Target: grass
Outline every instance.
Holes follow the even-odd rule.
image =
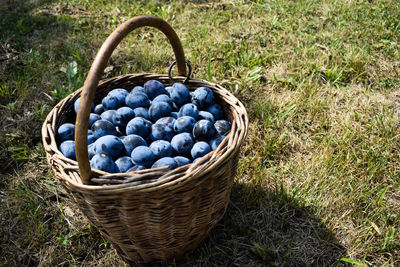
[[[89,223],[54,179],[48,167],[41,144],[40,127],[46,115],[59,100],[81,86],[96,52],[109,33],[128,18],[143,14],[157,15],[170,22],[181,38],[187,57],[192,63],[195,77],[221,84],[236,95],[246,106],[250,119],[250,130],[243,149],[227,214],[200,247],[175,263],[179,266],[207,265],[272,266],[314,265],[397,266],[400,261],[400,118],[400,4],[395,1],[342,1],[336,0],[314,1],[156,1],[48,0],[8,1],[0,2],[0,111],[3,118],[0,122],[0,265],[9,266],[34,265],[48,266],[59,265],[118,266],[123,264],[110,246]],[[165,73],[173,58],[172,50],[161,33],[147,29],[141,29],[128,36],[113,55],[106,77],[143,72]]]

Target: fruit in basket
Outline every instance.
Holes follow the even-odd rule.
[[[211,140],[210,141],[209,143],[212,150],[215,150],[220,144],[224,139],[227,136],[223,135],[219,135],[221,136],[218,136],[215,138]]]
[[[131,91],[130,93],[132,94],[139,93],[145,93],[145,91],[143,87],[144,86],[135,86]]]
[[[116,114],[116,110],[108,110],[104,111],[104,112],[100,114],[100,116],[102,120],[106,120],[112,123],[114,122],[114,118]]]
[[[89,128],[91,128],[94,123],[95,122],[101,118],[98,114],[94,113],[90,113],[89,120]]]
[[[199,141],[201,142],[196,142],[193,146],[191,150],[191,154],[192,158],[196,159],[197,158],[202,157],[210,152],[211,152],[211,148],[210,148],[209,144],[203,141]]]
[[[177,118],[174,124],[173,129],[177,134],[185,132],[191,133],[195,124],[196,124],[196,120],[192,117],[188,116],[184,116]]]
[[[125,101],[126,106],[131,107],[129,108],[134,109],[140,107],[148,108],[150,105],[150,101],[148,95],[145,94],[140,92],[134,93],[131,92],[131,93],[126,96]]]
[[[152,142],[150,146],[149,147],[152,151],[155,156],[156,159],[159,159],[165,157],[171,157],[173,153],[173,150],[171,145],[170,142],[163,140],[158,140],[153,142]]]
[[[138,146],[132,151],[131,156],[132,160],[134,164],[143,166],[148,168],[149,167],[154,163],[155,157],[154,153],[152,151],[149,147],[145,146]]]
[[[112,158],[106,154],[104,153],[96,153],[90,161],[90,165],[92,169],[101,170],[103,171],[112,173],[116,171],[117,169],[115,164]]]
[[[159,95],[164,94],[168,93],[167,92],[165,89],[165,86],[160,82],[156,80],[150,80],[146,82],[145,82],[143,87],[145,92],[146,93],[150,100],[152,100]]]
[[[195,104],[190,103],[183,105],[180,109],[178,115],[178,117],[186,116],[190,116],[197,120],[199,112],[198,108]]]
[[[56,136],[60,143],[67,140],[74,140],[75,129],[75,125],[74,125],[70,123],[66,123],[64,124],[63,124],[58,128]]]
[[[131,157],[127,156],[125,156],[118,158],[115,162],[115,164],[118,170],[118,172],[124,173],[128,171],[128,170],[134,166],[133,162],[132,161]]]
[[[135,134],[131,134],[126,136],[125,136],[122,141],[125,148],[125,151],[126,155],[131,155],[133,149],[139,146],[147,146],[147,142],[140,136]]]
[[[177,106],[180,107],[185,104],[190,102],[191,98],[190,92],[189,91],[186,86],[181,83],[174,83],[172,87],[170,92],[170,96],[173,102],[176,103]]]
[[[129,93],[128,91],[122,88],[116,88],[118,89],[114,89],[108,93],[108,95],[113,97],[117,98],[120,103],[124,103],[125,102],[125,98]]]
[[[188,157],[178,156],[176,156],[173,158],[177,164],[177,167],[180,167],[191,163],[190,159],[186,158]]]
[[[190,152],[193,146],[194,142],[191,134],[189,133],[181,133],[174,136],[171,141],[171,145],[175,153],[175,154],[179,155],[186,156],[190,155]]]
[[[128,135],[132,134],[136,134],[144,138],[146,138],[149,136],[151,129],[152,123],[149,121],[143,118],[139,117],[136,117],[131,120],[128,123],[126,127],[126,134]]]
[[[199,110],[198,120],[202,120],[203,119],[208,120],[213,123],[215,122],[214,116],[210,113],[211,112],[201,110],[200,112]]]
[[[107,95],[102,101],[102,104],[105,110],[111,110],[111,109],[115,110],[124,105],[124,102],[121,101],[121,99],[115,96],[111,95]]]
[[[141,117],[146,119],[149,120],[149,118],[148,109],[143,107],[139,107],[134,109],[135,117]]]
[[[152,101],[154,102],[152,104],[150,107],[148,112],[149,114],[150,120],[154,122],[163,117],[169,116],[172,111],[172,109],[170,105],[166,102],[161,101],[157,102]]]
[[[74,160],[76,159],[75,146],[75,142],[72,140],[67,140],[63,142],[62,142],[59,149],[63,154],[65,156],[70,159]]]
[[[88,134],[88,145],[89,145],[95,142],[96,140],[96,139],[93,134]]]
[[[217,120],[214,125],[219,135],[225,135],[230,131],[231,127],[230,123],[228,121],[224,120]]]
[[[129,172],[141,170],[145,170],[146,168],[146,167],[139,165],[134,165],[134,166],[127,170],[126,172]]]
[[[125,128],[125,127],[129,121],[135,117],[135,113],[134,110],[128,107],[124,106],[125,107],[120,107],[116,112],[115,116],[113,118],[113,124],[120,127]]]
[[[94,148],[95,148],[95,144],[93,143],[91,144],[89,144],[88,147],[88,153],[89,159],[92,159],[95,154],[96,154]]]
[[[173,130],[166,125],[164,124],[154,124],[151,126],[150,139],[150,140],[154,141],[158,140],[162,140],[171,141],[171,140],[173,137]]]
[[[199,120],[195,125],[193,128],[193,137],[197,140],[203,141],[208,140],[209,140],[216,135],[217,132],[214,125],[208,120]]]
[[[214,117],[215,120],[219,120],[224,119],[224,113],[222,107],[218,104],[212,104],[205,110],[211,113]]]
[[[171,112],[171,117],[172,117],[176,119],[179,117],[179,113],[177,112]]]
[[[168,169],[171,170],[177,167],[177,163],[176,162],[173,158],[169,157],[163,157],[155,162],[151,167],[152,168],[156,168],[166,166],[168,166]]]
[[[173,129],[174,124],[176,120],[174,117],[168,116],[169,117],[164,117],[159,119],[154,123],[157,124],[164,124],[170,128]]]
[[[97,139],[103,136],[108,135],[117,135],[117,132],[114,125],[110,122],[108,120],[104,120],[102,119],[95,122],[94,122],[91,128],[93,132],[94,137]]]
[[[226,120],[222,107],[214,102],[212,89],[205,87],[200,87],[191,93],[183,83],[175,83],[167,88],[157,80],[149,80],[143,86],[135,86],[130,92],[122,88],[112,89],[96,106],[92,105],[95,112],[90,114],[88,135],[88,152],[92,168],[112,172],[125,172],[167,166],[172,169],[195,162],[211,151],[216,149],[231,129],[231,124]],[[75,148],[72,144],[74,137],[75,125],[68,123],[57,128],[57,139],[61,152],[71,159],[75,159]],[[76,109],[79,104],[79,97],[75,103]]]
[[[94,113],[95,113],[99,115],[103,113],[105,111],[103,105],[101,104],[97,104],[94,109]]]
[[[125,151],[125,148],[123,143],[120,139],[113,135],[107,135],[101,137],[95,141],[95,148],[94,148],[96,153],[104,153],[114,159],[117,159],[121,153]]]
[[[171,98],[167,95],[166,94],[162,94],[160,95],[159,95],[153,99],[152,104],[156,103],[157,102],[164,102],[168,103],[171,107],[172,109],[173,105],[173,102]]]
[[[213,93],[211,89],[207,87],[199,87],[193,92],[192,99],[192,103],[196,104],[198,107],[203,108],[207,107],[208,106],[212,103],[213,99]]]

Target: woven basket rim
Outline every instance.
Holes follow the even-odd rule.
[[[128,175],[120,174],[121,177],[132,177],[132,175],[139,175],[143,174],[152,175],[158,175],[157,180],[141,184],[133,184],[129,182],[117,184],[87,185],[75,181],[68,176],[62,176],[65,182],[78,189],[85,191],[90,191],[93,193],[104,193],[112,191],[114,193],[121,193],[129,191],[148,191],[157,190],[163,187],[170,189],[186,184],[190,179],[196,179],[198,175],[193,174],[199,174],[203,175],[220,166],[224,160],[234,153],[237,148],[241,146],[248,131],[248,116],[243,104],[230,92],[220,85],[203,80],[190,78],[185,85],[190,88],[192,83],[202,83],[211,88],[213,92],[217,89],[223,92],[223,95],[235,99],[235,104],[239,106],[243,112],[242,116],[238,116],[244,130],[239,137],[236,144],[227,144],[227,149],[219,156],[215,154],[221,151],[221,145],[215,150],[207,154],[211,158],[206,162],[201,162],[205,160],[183,166],[173,170],[163,170],[165,167],[154,169],[148,169],[141,171],[132,172]],[[164,74],[144,73],[136,74],[125,74],[106,79],[100,81],[98,87],[110,84],[116,80],[130,78],[132,79],[145,76],[146,79],[168,79],[168,76]],[[63,99],[58,103],[54,107],[48,115],[42,127],[42,132],[47,128],[48,122],[58,120],[54,118],[50,119],[57,108],[63,108],[63,105],[69,100],[80,95],[82,91],[82,87]],[[78,162],[64,157],[58,149],[54,151],[61,158],[78,167]],[[106,177],[114,174],[92,169],[92,172],[102,177]],[[224,140],[224,144],[228,142],[233,134],[232,131],[237,129],[232,129]],[[174,82],[181,82],[186,78],[181,76],[174,78]],[[230,107],[232,112],[237,110],[233,109],[233,105],[220,97],[220,100],[226,102]],[[173,179],[167,175],[178,175],[183,172],[185,174],[175,179]],[[232,126],[234,128],[237,122],[233,117]],[[43,135],[43,143],[46,143],[45,137]]]

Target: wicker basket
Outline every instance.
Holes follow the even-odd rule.
[[[81,210],[113,246],[121,257],[128,262],[143,262],[168,261],[181,256],[187,251],[196,248],[206,237],[208,233],[222,217],[228,204],[240,147],[246,135],[248,127],[248,120],[245,108],[232,94],[220,86],[202,80],[190,79],[184,84],[191,90],[201,86],[206,86],[212,89],[217,100],[222,106],[232,125],[231,131],[218,148],[194,163],[169,171],[164,168],[152,169],[120,174],[112,174],[90,169],[87,147],[87,131],[91,102],[98,102],[111,90],[117,88],[131,88],[137,85],[143,85],[147,80],[155,79],[167,86],[173,84],[168,75],[134,74],[120,76],[99,82],[112,51],[127,34],[138,27],[151,26],[161,30],[165,33],[173,47],[180,76],[174,79],[179,82],[185,82],[186,68],[183,50],[176,34],[166,22],[156,17],[140,16],[131,19],[120,26],[110,35],[99,51],[93,63],[83,87],[57,104],[46,118],[42,129],[43,141],[47,159],[58,179],[75,200]],[[57,146],[55,135],[56,129],[65,122],[74,122],[76,117],[76,147],[77,161],[71,160],[62,155]],[[81,97],[78,115],[75,116],[73,106],[77,97]]]

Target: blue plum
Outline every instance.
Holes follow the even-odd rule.
[[[173,113],[174,112],[178,112],[179,110],[179,109],[178,105],[174,102],[173,101],[172,108]]]
[[[64,156],[70,159],[75,160],[76,160],[75,146],[75,142],[71,140],[67,140],[63,142],[62,142],[59,149]]]
[[[98,153],[105,153],[109,156],[114,159],[118,158],[124,151],[125,153],[125,148],[123,143],[120,139],[113,135],[107,135],[101,137],[95,141],[95,152]]]
[[[87,140],[88,144],[89,145],[95,142],[96,140],[96,139],[93,134],[89,135],[88,136],[88,142]]]
[[[93,143],[91,144],[89,144],[88,147],[88,153],[89,159],[92,159],[95,154],[96,154],[95,149],[95,144]]]
[[[199,112],[199,110],[197,106],[191,103],[189,103],[182,106],[179,111],[179,117],[186,116],[190,116],[197,120]]]
[[[170,128],[173,129],[174,124],[176,120],[174,117],[164,117],[159,119],[158,119],[155,124],[164,124]]]
[[[193,159],[197,158],[202,157],[212,151],[209,144],[203,141],[199,141],[201,142],[196,142],[193,146],[191,150],[191,155]]]
[[[208,106],[206,110],[211,113],[214,117],[215,120],[220,120],[224,118],[224,112],[222,108],[219,104],[213,104],[213,105]]]
[[[173,102],[171,98],[167,95],[165,94],[161,94],[154,98],[152,102],[153,104],[157,102],[164,102],[168,103],[171,107],[172,109],[173,103]]]
[[[131,155],[133,149],[139,146],[147,146],[147,142],[140,136],[135,134],[129,134],[131,135],[127,135],[122,141],[125,148],[126,155]]]
[[[212,150],[218,149],[217,148],[222,142],[226,136],[225,135],[221,135],[211,140],[210,141],[209,143]]]
[[[176,120],[179,116],[179,112],[171,112],[171,117],[174,117]]]
[[[125,103],[125,98],[129,93],[126,89],[118,88],[116,89],[114,89],[107,94],[110,96],[112,96],[117,98],[120,103]]]
[[[199,120],[205,119],[211,121],[213,124],[215,121],[214,117],[210,112],[206,111],[199,111],[198,121]]]
[[[146,169],[146,167],[139,165],[134,165],[134,166],[127,170],[126,172],[129,172],[142,170]]]
[[[192,117],[188,116],[182,116],[177,119],[174,124],[173,129],[175,133],[181,133],[186,132],[191,133],[195,124],[196,124],[196,120]]]
[[[154,162],[155,158],[155,156],[150,148],[146,146],[138,146],[132,151],[131,156],[132,160],[134,164],[139,165],[146,167],[150,167]]]
[[[95,138],[98,139],[103,136],[108,135],[117,135],[117,132],[114,125],[110,122],[107,120],[102,120],[102,119],[95,122],[94,122],[91,128],[92,131]]]
[[[105,111],[103,105],[101,104],[97,104],[94,109],[94,113],[95,113],[99,115],[103,113]]]
[[[163,117],[165,117],[169,116],[172,111],[172,109],[170,105],[168,103],[164,102],[154,102],[154,100],[152,104],[150,107],[148,112],[149,114],[150,120],[154,122]]]
[[[219,135],[227,135],[227,132],[228,134],[231,128],[231,124],[228,121],[224,120],[217,120],[214,124],[215,127]]]
[[[178,107],[180,107],[185,104],[190,102],[191,98],[190,92],[189,91],[186,86],[181,83],[174,83],[171,90],[170,95],[171,98]]]
[[[174,136],[171,141],[171,145],[176,155],[186,156],[190,155],[190,150],[192,149],[194,142],[192,137],[190,133],[181,133]]]
[[[139,107],[134,109],[135,117],[141,117],[146,119],[149,120],[149,118],[148,109],[143,107]]]
[[[180,167],[191,163],[190,159],[187,158],[182,156],[176,156],[173,158],[177,164],[177,167]]]
[[[112,123],[114,122],[114,118],[116,114],[116,110],[107,110],[103,112],[100,116],[102,120],[106,120]]]
[[[152,168],[156,168],[166,166],[168,166],[168,169],[171,170],[177,167],[177,163],[176,162],[173,158],[169,157],[163,157],[155,162],[151,167]]]
[[[91,128],[94,122],[95,122],[101,118],[98,114],[94,113],[90,113],[89,120],[89,128]]]
[[[120,127],[121,128],[125,129],[126,126],[129,121],[135,117],[135,111],[128,107],[122,107],[117,110],[115,115],[113,118],[113,124]]]
[[[126,96],[125,100],[126,106],[131,107],[129,108],[134,109],[140,107],[144,107],[146,108],[150,106],[150,102],[148,96],[144,93],[136,92],[138,93],[131,93]]]
[[[171,141],[172,138],[174,134],[173,135],[173,130],[164,124],[153,124],[151,127],[150,139],[151,139],[152,141],[161,140]]]
[[[213,99],[213,93],[211,89],[207,87],[198,87],[193,93],[192,99],[192,103],[193,103],[200,107],[200,108],[204,108],[208,106],[212,103]]]
[[[151,129],[152,123],[149,121],[143,118],[139,117],[136,117],[129,121],[126,127],[126,134],[128,135],[132,134],[136,134],[144,138],[147,138],[149,135],[151,131]]]
[[[75,129],[75,125],[74,125],[70,123],[63,123],[57,130],[57,135],[56,133],[57,138],[60,143],[67,140],[74,140]]]
[[[212,123],[208,120],[201,120],[197,122],[193,128],[193,137],[197,140],[203,141],[205,140],[209,140],[216,135],[217,132],[213,123]]]
[[[167,95],[171,96],[172,88],[172,86],[169,86],[165,87],[165,89],[167,93]]]
[[[135,86],[131,91],[130,93],[132,94],[139,93],[145,93],[145,91],[143,87],[141,86]]]
[[[115,162],[116,167],[118,172],[123,173],[127,172],[127,171],[135,165],[133,163],[131,157],[125,156],[122,157],[118,158]]]
[[[123,106],[124,104],[125,103],[121,101],[119,97],[110,95],[108,95],[102,99],[102,104],[105,110],[115,110]]]
[[[171,157],[173,152],[172,146],[171,146],[170,142],[163,140],[156,140],[158,141],[154,141],[149,147],[152,151],[155,156],[156,159],[159,159],[165,157]]]
[[[152,100],[159,95],[164,94],[166,94],[165,86],[160,82],[156,80],[150,80],[146,82],[145,82],[143,87],[144,87],[145,92],[148,96],[150,100]]]
[[[98,153],[97,155],[96,153],[90,161],[90,165],[92,169],[94,169],[101,170],[106,172],[113,173],[116,171],[116,166],[112,158],[106,154],[104,153]]]

